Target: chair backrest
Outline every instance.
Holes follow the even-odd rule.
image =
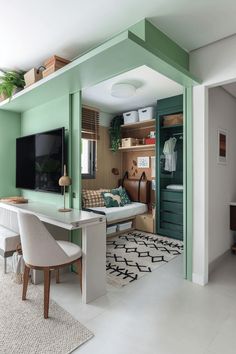
[[[67,263],[68,257],[53,237],[48,231],[43,223],[35,215],[23,212],[18,212],[18,219],[20,234],[22,249],[23,253],[23,257],[25,261],[28,265],[42,267],[54,266],[62,264]]]

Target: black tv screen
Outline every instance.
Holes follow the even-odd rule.
[[[64,128],[58,129],[33,135],[23,137],[16,139],[16,187],[18,188],[59,193],[61,193],[61,188],[58,184],[58,180],[63,175],[64,157]]]

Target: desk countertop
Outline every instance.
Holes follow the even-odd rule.
[[[105,216],[101,215],[91,212],[73,209],[71,212],[59,212],[57,206],[52,204],[30,201],[26,204],[15,204],[3,202],[0,202],[0,207],[6,209],[14,211],[19,211],[26,212],[34,214],[39,217],[40,220],[47,223],[56,225],[64,228],[70,230],[86,227],[88,224],[92,224],[101,222],[105,222]]]
[[[236,202],[230,202],[230,206],[236,206]]]

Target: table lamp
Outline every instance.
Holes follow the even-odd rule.
[[[58,184],[59,182],[59,186],[63,187],[64,201],[64,208],[57,209],[59,210],[57,211],[64,212],[69,212],[72,210],[70,209],[65,207],[66,188],[66,187],[71,185],[72,183],[71,177],[67,176],[66,165],[64,165],[64,175],[60,178]]]

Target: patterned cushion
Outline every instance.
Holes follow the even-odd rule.
[[[103,197],[104,199],[105,205],[107,208],[114,207],[118,207],[123,206],[123,202],[122,204],[121,199],[120,193],[118,189],[114,189],[109,192],[102,192]]]
[[[121,201],[123,205],[131,204],[131,201],[124,187],[123,189],[121,186],[119,188],[118,187],[119,193],[121,197]]]
[[[82,192],[82,200],[83,206],[84,208],[99,207],[104,207],[104,200],[102,195],[102,191],[98,190],[87,190],[83,189]]]

